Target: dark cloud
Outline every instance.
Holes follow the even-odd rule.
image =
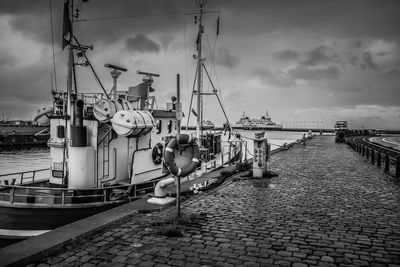
[[[326,46],[318,46],[307,53],[307,58],[303,61],[302,62],[303,65],[310,66],[316,66],[321,64],[325,64],[337,61],[338,56],[334,51],[333,49]]]
[[[143,34],[138,34],[134,37],[130,37],[126,40],[125,44],[125,48],[129,51],[138,52],[151,52],[158,53],[160,50],[160,45],[158,44],[154,41],[150,39]]]
[[[353,42],[353,45],[357,48],[361,48],[363,44],[361,40],[357,40]]]
[[[360,61],[359,57],[357,56],[351,56],[349,60],[349,63],[353,66],[358,66]]]
[[[0,52],[0,66],[5,67],[12,67],[17,61],[14,57],[10,55],[5,53],[1,53],[1,50]]]
[[[328,80],[333,80],[339,77],[339,70],[336,66],[332,66],[325,68],[311,68],[306,66],[298,65],[297,67],[293,68],[288,71],[288,75],[293,79],[299,79],[311,81]]]
[[[283,60],[281,61],[290,60],[295,60],[299,57],[299,53],[296,51],[288,49],[288,50],[279,51],[273,54],[273,58],[277,60]]]
[[[388,75],[391,76],[400,78],[400,67],[391,67],[389,68],[384,70],[383,73]]]
[[[361,68],[365,70],[367,69],[376,70],[378,69],[378,67],[376,63],[374,62],[372,54],[369,52],[364,52],[362,55],[362,59]]]
[[[270,69],[266,68],[259,68],[252,71],[252,75],[256,76],[257,77],[264,83],[273,85],[281,87],[290,87],[294,85],[295,85],[295,81],[286,75],[284,72],[280,71],[271,71]]]
[[[218,52],[215,59],[217,64],[230,68],[233,68],[239,65],[240,64],[240,60],[238,56],[236,55],[232,55],[229,49],[225,48],[221,48]]]

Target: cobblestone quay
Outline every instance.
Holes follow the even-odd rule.
[[[344,144],[335,144],[333,136],[319,136],[307,142],[307,146],[297,145],[289,150],[273,155],[272,168],[280,175],[267,181],[235,179],[215,190],[189,199],[183,203],[182,212],[189,218],[181,229],[181,236],[168,237],[160,233],[164,219],[175,214],[175,207],[153,214],[137,214],[120,223],[113,225],[90,237],[76,242],[71,246],[29,265],[82,266],[285,266],[400,266],[400,187],[395,184],[379,169],[367,162]]]

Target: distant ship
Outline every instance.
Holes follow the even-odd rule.
[[[215,127],[215,125],[212,121],[208,120],[203,120],[202,123],[202,128],[205,129],[214,129]]]
[[[334,126],[335,131],[339,131],[348,130],[348,122],[346,121],[337,121]]]
[[[255,130],[259,129],[272,130],[278,130],[282,129],[282,125],[281,124],[277,124],[271,120],[271,118],[266,110],[266,114],[259,119],[252,119],[245,115],[245,112],[243,112],[242,116],[238,122],[231,127],[233,128],[240,129]]]

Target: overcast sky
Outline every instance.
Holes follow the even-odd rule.
[[[249,117],[259,117],[268,111],[274,121],[288,127],[331,127],[336,120],[348,120],[351,128],[400,128],[400,1],[338,0],[270,0],[260,1],[208,0],[205,10],[220,10],[220,36],[216,37],[217,13],[210,13],[205,16],[206,33],[203,40],[207,67],[222,97],[224,106],[232,123],[237,121],[244,110]],[[194,0],[169,1],[161,0],[134,1],[130,0],[94,0],[80,4],[79,18],[86,21],[74,22],[75,34],[81,43],[94,45],[94,50],[87,53],[104,84],[110,90],[112,82],[108,69],[103,67],[106,62],[129,68],[119,79],[119,91],[138,84],[142,79],[135,71],[140,70],[161,74],[154,82],[158,105],[162,106],[176,91],[176,73],[181,73],[182,99],[186,113],[190,98],[196,63],[194,59],[197,26],[192,15],[182,13],[198,10]],[[0,0],[0,115],[29,119],[38,107],[51,104],[51,76],[53,65],[49,0]],[[62,0],[52,0],[57,86],[58,90],[66,91],[66,51],[61,51]],[[78,67],[78,91],[100,92],[99,88],[88,68]],[[224,120],[214,97],[206,97],[204,117],[220,125]],[[205,81],[204,90],[210,90],[210,85]],[[148,14],[161,14],[154,17]]]

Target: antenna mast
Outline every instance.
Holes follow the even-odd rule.
[[[202,94],[202,43],[202,35],[204,31],[204,28],[202,24],[203,8],[203,7],[207,2],[207,0],[196,0],[196,4],[200,7],[200,16],[198,20],[199,24],[197,50],[198,51],[197,58],[197,119],[196,136],[199,141],[202,134],[202,128],[203,112],[202,107],[203,103]],[[197,24],[197,19],[196,22]]]

